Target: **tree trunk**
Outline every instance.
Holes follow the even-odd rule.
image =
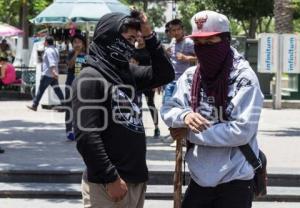
[[[23,0],[21,5],[22,7],[22,21],[23,37],[23,49],[27,49],[29,48],[28,45],[29,27],[28,20],[28,7],[27,0]]]
[[[293,31],[293,10],[291,4],[291,0],[275,0],[274,5],[275,26],[275,32],[280,33],[292,33]]]
[[[143,0],[143,9],[146,13],[148,6],[148,1],[147,0]]]
[[[258,32],[261,33],[262,33],[263,29],[263,25],[262,27],[263,23],[263,18],[260,18],[258,21]]]
[[[273,18],[271,17],[269,17],[269,19],[265,27],[265,32],[267,32],[267,34],[270,30],[270,26]]]
[[[256,33],[257,23],[257,19],[258,18],[254,17],[250,19],[249,31],[248,36],[249,38],[253,38],[254,40]]]
[[[21,1],[19,9],[19,26],[18,24],[19,28],[22,28],[23,24],[22,19],[23,21],[23,12],[22,1]]]
[[[244,21],[241,21],[241,24],[244,31],[247,36],[248,36],[248,28],[246,26]]]

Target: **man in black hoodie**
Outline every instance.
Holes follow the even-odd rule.
[[[83,175],[82,186],[83,201],[85,207],[102,208],[111,207],[142,208],[144,203],[145,183],[148,178],[148,170],[146,164],[146,144],[144,127],[139,115],[140,111],[135,101],[135,92],[160,86],[166,84],[174,79],[174,71],[170,62],[155,34],[152,30],[145,15],[134,12],[129,16],[119,13],[113,13],[103,16],[99,21],[95,30],[93,40],[89,48],[86,64],[73,84],[73,105],[75,136],[77,140],[77,149],[82,156],[87,168]],[[132,65],[128,62],[134,51],[134,42],[141,31],[152,60],[152,66],[142,66]]]

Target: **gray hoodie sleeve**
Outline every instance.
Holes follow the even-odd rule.
[[[166,102],[162,107],[160,113],[161,111],[161,117],[168,127],[176,128],[185,127],[183,120],[185,116],[186,115],[190,112],[192,112],[192,110],[190,106],[190,91],[191,85],[189,81],[188,76],[192,76],[193,72],[195,71],[195,67],[191,67],[184,73],[183,74],[178,80],[172,96],[169,101]]]
[[[234,97],[231,102],[232,107],[232,111],[230,114],[231,120],[226,122],[216,124],[201,133],[196,134],[191,131],[189,131],[187,138],[192,143],[199,145],[218,147],[231,147],[243,145],[248,143],[257,132],[259,119],[263,102],[263,96],[260,90],[258,83],[244,87],[240,89]]]

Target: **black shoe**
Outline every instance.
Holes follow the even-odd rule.
[[[155,128],[154,133],[154,137],[156,138],[160,137],[160,129],[159,128]]]
[[[5,152],[5,150],[0,147],[0,154],[1,154]]]
[[[54,107],[53,106],[53,110],[57,111],[58,112],[65,112],[66,110],[65,106],[63,105],[58,105]]]
[[[35,111],[37,111],[37,107],[32,105],[31,106],[27,106],[28,109]]]

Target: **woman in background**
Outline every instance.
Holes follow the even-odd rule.
[[[1,89],[3,85],[7,85],[15,82],[16,80],[16,73],[15,69],[13,65],[9,63],[7,58],[3,56],[0,56],[0,65],[1,69],[0,78],[0,89]]]

